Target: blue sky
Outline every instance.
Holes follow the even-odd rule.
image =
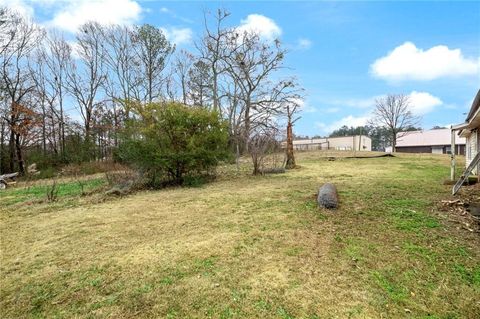
[[[88,19],[129,24],[134,23],[148,23],[164,28],[169,38],[182,48],[194,50],[192,44],[202,34],[203,12],[223,8],[231,12],[230,25],[256,28],[267,36],[279,37],[289,51],[285,64],[292,69],[283,71],[297,76],[307,93],[301,120],[296,123],[296,134],[323,135],[342,125],[361,125],[368,119],[375,98],[389,93],[402,93],[411,95],[412,110],[422,117],[423,128],[462,122],[480,85],[480,2],[376,2],[355,2],[333,1],[326,2],[292,1],[228,1],[216,2],[105,0],[88,1],[18,0],[0,0],[32,16],[40,23],[62,29],[68,34],[73,32],[78,24]]]

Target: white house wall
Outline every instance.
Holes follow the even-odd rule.
[[[480,147],[480,143],[479,130],[477,129],[478,130],[473,130],[467,138],[466,162],[466,164],[467,168],[468,166],[479,151]],[[475,174],[479,173],[480,168],[476,167],[473,172]]]

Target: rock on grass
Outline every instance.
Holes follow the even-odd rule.
[[[330,209],[334,209],[338,207],[338,197],[336,188],[333,184],[329,183],[325,183],[319,190],[317,200],[319,206]]]

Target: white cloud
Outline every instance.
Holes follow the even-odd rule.
[[[336,113],[340,111],[341,109],[337,107],[331,107],[324,110],[327,113]]]
[[[166,38],[177,45],[179,45],[191,42],[193,35],[193,31],[189,28],[180,28],[172,27],[166,28],[162,27],[161,29],[165,34]]]
[[[75,32],[79,26],[89,21],[95,21],[104,24],[132,24],[139,21],[142,9],[136,1],[130,0],[83,0],[81,1],[71,1],[55,13],[52,19],[48,24],[71,32]]]
[[[274,20],[265,16],[258,14],[249,14],[246,19],[242,19],[240,26],[237,27],[237,30],[242,33],[246,32],[251,33],[256,33],[261,37],[267,40],[273,40],[279,37],[282,33],[281,28],[276,24]]]
[[[409,95],[409,101],[411,108],[412,113],[416,115],[424,115],[434,110],[435,107],[444,104],[439,98],[432,95],[426,92],[422,92],[412,91]]]
[[[182,22],[190,24],[194,23],[194,21],[188,18],[181,16],[177,14],[172,10],[166,7],[161,7],[159,11],[163,14],[168,15],[175,19],[181,20]]]
[[[294,103],[298,106],[298,111],[304,113],[313,113],[317,112],[317,109],[309,104],[304,98],[295,98],[291,100]]]
[[[324,133],[330,133],[335,130],[338,129],[343,126],[354,127],[366,125],[370,117],[369,115],[357,116],[349,115],[341,119],[328,124],[326,124],[322,122],[316,122],[315,125]]]
[[[299,38],[297,42],[297,47],[300,49],[304,50],[309,49],[312,45],[312,41],[308,39],[304,38]]]
[[[385,98],[385,94],[363,99],[356,99],[334,100],[339,106],[348,106],[356,108],[365,108],[367,112],[359,116],[349,115],[330,123],[320,122],[316,122],[315,125],[324,133],[329,133],[343,126],[351,126],[355,127],[365,125],[371,117],[371,112],[374,107],[376,99]],[[427,92],[421,92],[413,91],[408,95],[409,99],[410,109],[414,115],[422,116],[433,111],[436,107],[444,105],[441,99]],[[319,112],[332,113],[341,111],[341,107],[331,107]]]
[[[422,92],[412,91],[409,95],[409,101],[412,108],[412,112],[417,115],[423,115],[432,111],[435,107],[444,104],[439,98],[434,96],[427,92]],[[372,97],[364,98],[336,99],[325,100],[325,103],[339,107],[333,107],[330,109],[337,109],[341,107],[345,107],[365,109],[372,109],[375,105],[375,100],[380,99],[385,97],[385,95],[377,95]]]
[[[327,99],[323,101],[323,103],[333,105],[340,107],[347,107],[364,109],[368,108],[372,108],[375,104],[375,99],[383,97],[382,95],[377,95],[379,96],[375,96],[367,98],[355,98],[333,99]]]
[[[443,77],[461,76],[478,74],[480,70],[480,58],[476,60],[464,57],[460,49],[450,49],[444,45],[438,45],[426,50],[418,48],[411,42],[407,42],[397,47],[387,55],[376,60],[370,67],[371,73],[376,77],[394,81],[407,80],[431,80]]]
[[[318,110],[314,107],[308,104],[305,104],[301,106],[301,111],[305,113],[316,113],[317,111]]]

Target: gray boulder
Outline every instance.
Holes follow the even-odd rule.
[[[336,188],[333,184],[329,183],[325,183],[319,190],[317,200],[319,206],[330,209],[334,209],[338,207],[338,197]]]

